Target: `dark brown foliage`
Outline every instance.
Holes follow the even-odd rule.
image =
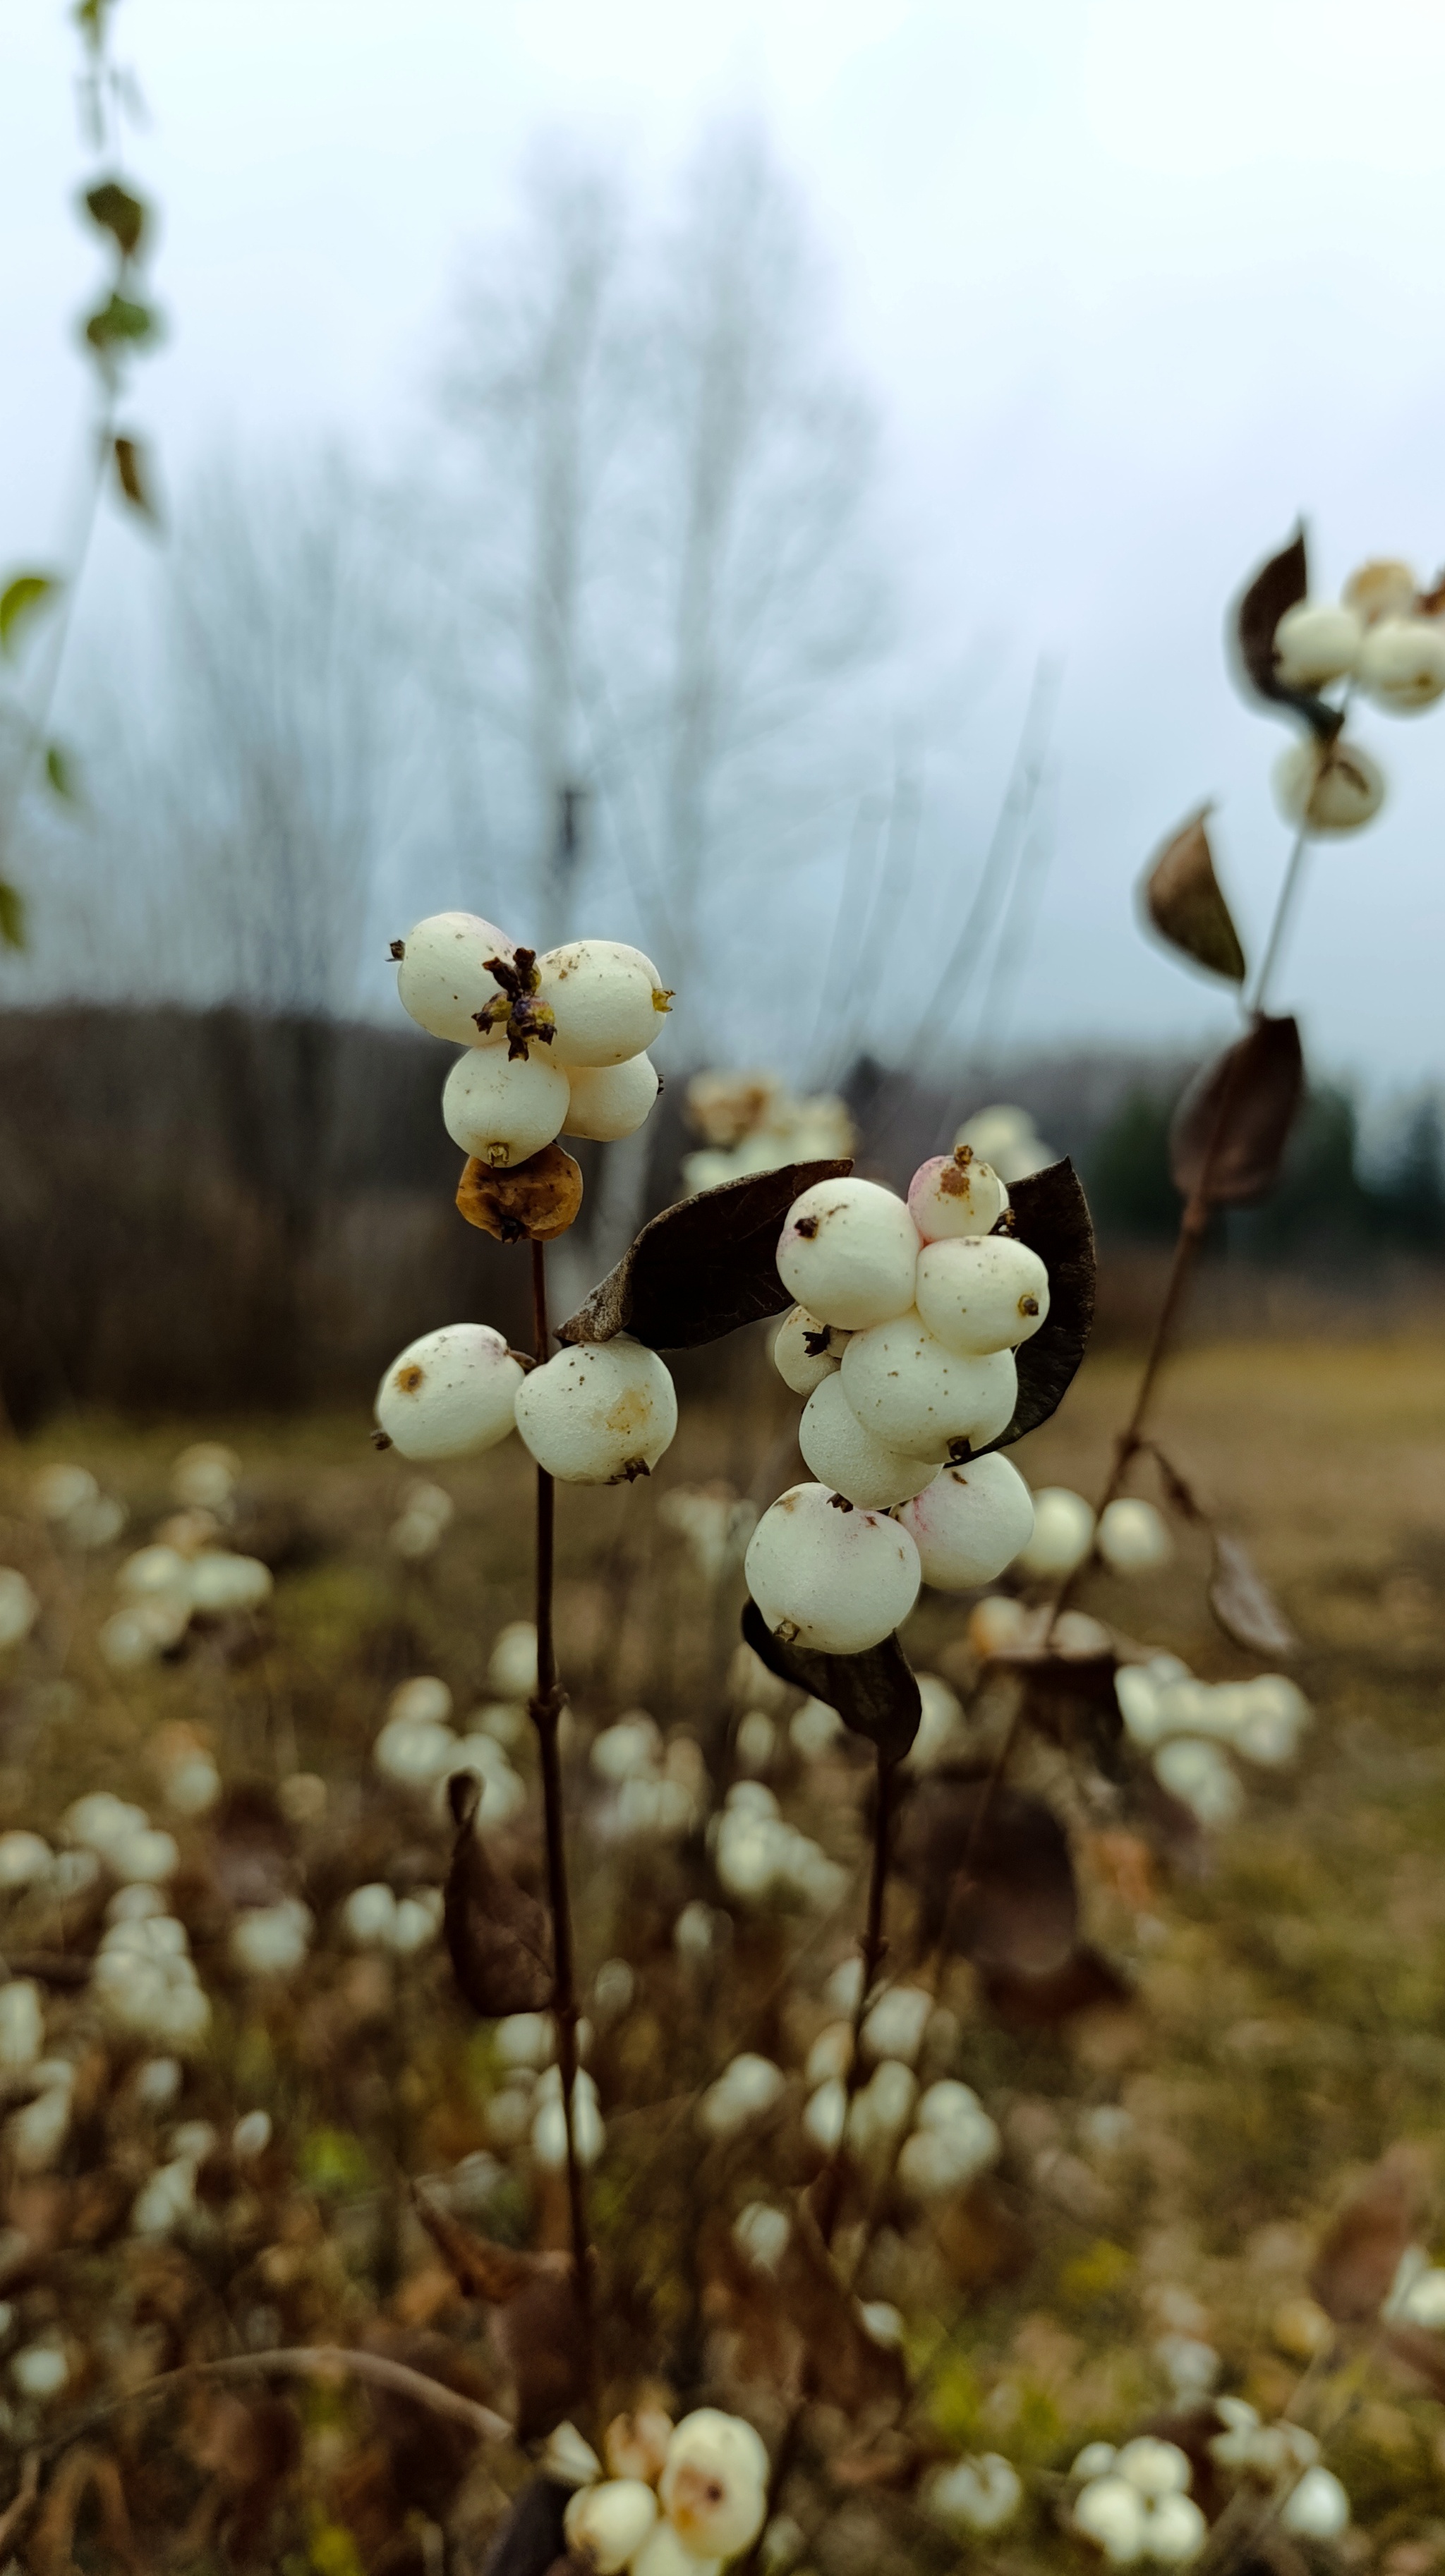
[[[1271,703],[1286,706],[1301,715],[1320,739],[1329,742],[1338,734],[1343,719],[1339,710],[1311,691],[1289,687],[1278,678],[1274,635],[1285,612],[1308,596],[1308,575],[1305,539],[1301,529],[1288,545],[1266,563],[1243,594],[1236,617],[1236,638],[1240,663],[1250,688]]]
[[[1015,1411],[1006,1429],[986,1448],[993,1450],[1009,1447],[1048,1419],[1057,1410],[1083,1359],[1093,1318],[1096,1277],[1094,1234],[1086,1198],[1071,1161],[1065,1159],[1009,1186],[1012,1230],[1016,1238],[1038,1254],[1049,1272],[1050,1306],[1046,1322],[1016,1353],[1018,1392]]]
[[[552,2480],[537,2479],[522,2488],[488,2548],[480,2576],[545,2576],[559,2558],[565,2557],[564,2517],[571,2490]]]
[[[702,1192],[661,1213],[644,1227],[625,1255],[557,1334],[564,1343],[596,1343],[625,1331],[653,1349],[693,1348],[784,1311],[792,1302],[776,1271],[776,1247],[791,1204],[818,1182],[845,1176],[853,1166],[843,1159],[790,1164]]]
[[[1248,1034],[1202,1070],[1180,1100],[1170,1129],[1170,1160],[1174,1184],[1187,1199],[1198,1193],[1208,1207],[1247,1205],[1265,1196],[1275,1183],[1303,1092],[1304,1067],[1297,1022],[1288,1018],[1257,1018]]]
[[[749,1599],[742,1614],[743,1636],[771,1672],[834,1708],[848,1729],[870,1741],[888,1762],[898,1762],[911,1748],[921,1719],[921,1700],[917,1682],[895,1634],[864,1653],[852,1655],[823,1653],[784,1643],[769,1630],[758,1606]]]
[[[544,1906],[492,1865],[474,1825],[482,1787],[474,1773],[456,1773],[448,1783],[448,1797],[457,1830],[445,1889],[444,1936],[458,1986],[472,2009],[485,2018],[546,2009],[553,1998],[554,1973],[551,1926]]]
[[[1247,973],[1245,955],[1217,878],[1203,811],[1172,836],[1155,855],[1139,890],[1145,918],[1166,942],[1207,971],[1242,985]]]
[[[1373,2321],[1390,2289],[1402,2256],[1419,2231],[1425,2206],[1419,2153],[1397,2146],[1385,2154],[1348,2198],[1322,2242],[1310,2280],[1312,2295],[1336,2322],[1348,2324]]]
[[[920,1893],[920,1933],[929,1947],[940,1939],[981,1968],[1038,1978],[1056,1973],[1074,1953],[1078,1929],[1078,1900],[1067,1837],[1053,1812],[1035,1795],[992,1782],[988,1774],[936,1774],[910,1798],[899,1829],[898,1865]]]

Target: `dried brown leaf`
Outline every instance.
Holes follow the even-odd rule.
[[[935,1773],[909,1800],[899,1827],[897,1866],[918,1892],[921,1940],[930,1948],[940,1937],[982,1969],[1039,1979],[1058,1972],[1073,1957],[1078,1931],[1078,1899],[1068,1841],[1057,1818],[1041,1799],[976,1773],[966,1776]]]
[[[456,1832],[445,1891],[444,1935],[458,1986],[473,2010],[485,2018],[546,2009],[552,2001],[555,1980],[551,1928],[545,1907],[492,1864],[474,1824],[482,1785],[474,1773],[460,1772],[448,1781],[448,1795]]]
[[[551,1240],[568,1229],[578,1216],[584,1192],[581,1166],[555,1141],[517,1166],[498,1170],[473,1157],[466,1162],[456,1194],[456,1206],[467,1222],[504,1243]]]
[[[1209,972],[1241,985],[1248,973],[1243,949],[1216,875],[1206,824],[1207,807],[1172,836],[1155,855],[1139,891],[1147,920],[1166,942]]]
[[[479,2236],[452,2216],[432,2193],[418,2187],[414,2202],[420,2218],[466,2296],[503,2306],[519,2294],[541,2271],[555,2271],[571,2258],[538,2255],[505,2247]]]
[[[846,1727],[871,1742],[889,1763],[898,1761],[908,1752],[917,1733],[922,1711],[918,1685],[895,1634],[864,1653],[851,1655],[822,1653],[782,1642],[769,1630],[758,1606],[749,1599],[742,1614],[743,1637],[771,1672],[834,1708]]]
[[[1201,1072],[1179,1101],[1170,1130],[1171,1171],[1176,1186],[1187,1199],[1198,1193],[1207,1206],[1245,1205],[1262,1198],[1274,1185],[1303,1092],[1303,1061],[1298,1028],[1293,1018],[1258,1018],[1245,1036]]]
[[[1322,2242],[1309,2282],[1311,2294],[1337,2323],[1363,2323],[1375,2318],[1393,2283],[1401,2257],[1418,2232],[1425,2208],[1424,2176],[1419,2153],[1397,2145],[1384,2155],[1345,2202]]]
[[[135,2545],[117,2462],[108,2452],[78,2446],[67,2453],[58,2466],[33,2527],[27,2550],[27,2563],[34,2576],[71,2576],[76,2525],[86,2494],[94,2492],[105,2549],[126,2568],[141,2576],[143,2562]]]
[[[121,493],[127,502],[144,516],[154,521],[158,514],[149,484],[149,465],[144,451],[137,441],[127,436],[117,435],[112,443],[117,479]]]
[[[1208,1595],[1211,1612],[1227,1636],[1248,1651],[1279,1659],[1297,1653],[1300,1641],[1256,1569],[1246,1545],[1236,1537],[1214,1533],[1214,1562]]]
[[[1009,1186],[1013,1234],[1043,1259],[1049,1274],[1050,1306],[1045,1324],[1015,1352],[1018,1387],[1015,1411],[1006,1429],[987,1448],[1005,1449],[1047,1420],[1059,1406],[1083,1359],[1093,1319],[1096,1273],[1094,1237],[1087,1201],[1072,1163],[1067,1158]]]
[[[855,2419],[880,2406],[894,2412],[907,2394],[906,2370],[898,2350],[879,2344],[865,2329],[856,2295],[845,2286],[828,2251],[806,2195],[795,2206],[793,2231],[778,2267],[778,2289],[787,2312],[803,2339],[809,2392]]]
[[[558,2559],[566,2556],[564,2517],[571,2490],[552,2480],[537,2479],[522,2488],[490,2542],[480,2576],[546,2576]]]
[[[542,2437],[587,2404],[586,2334],[570,2266],[570,2261],[538,2270],[520,2292],[499,2309],[493,2321],[493,2338],[514,2379],[517,2437],[523,2442]]]
[[[1249,686],[1268,702],[1286,706],[1301,715],[1321,740],[1333,740],[1343,721],[1339,710],[1311,691],[1286,686],[1277,675],[1274,637],[1283,614],[1307,596],[1308,572],[1305,538],[1301,528],[1287,546],[1264,564],[1244,593],[1236,613],[1235,630],[1239,659]]]
[[[845,1159],[795,1163],[706,1190],[661,1213],[644,1227],[623,1258],[557,1333],[562,1343],[597,1343],[624,1331],[653,1349],[694,1347],[783,1311],[793,1302],[776,1271],[776,1248],[789,1208],[798,1196],[819,1182],[843,1176],[853,1168]]]

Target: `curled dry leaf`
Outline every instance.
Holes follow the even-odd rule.
[[[542,1905],[492,1864],[474,1825],[482,1787],[475,1773],[458,1772],[448,1782],[448,1800],[457,1830],[445,1890],[444,1935],[458,1986],[475,2013],[488,2018],[547,2009],[554,1994],[554,1968],[550,1921]]]
[[[1256,1569],[1247,1547],[1237,1538],[1218,1532],[1214,1534],[1214,1562],[1208,1595],[1211,1612],[1224,1633],[1247,1651],[1273,1657],[1286,1657],[1298,1651],[1300,1641]]]
[[[441,2203],[434,2193],[418,2186],[413,2194],[417,2213],[465,2295],[503,2306],[523,2291],[541,2269],[556,2268],[550,2259],[510,2248],[481,2237],[461,2223]]]
[[[888,1763],[899,1761],[910,1750],[921,1720],[921,1694],[896,1634],[858,1655],[828,1654],[783,1644],[769,1629],[755,1602],[747,1601],[742,1616],[743,1637],[773,1674],[835,1709],[847,1729],[869,1740]]]
[[[1175,1112],[1170,1131],[1170,1162],[1175,1185],[1186,1198],[1198,1197],[1207,1207],[1247,1205],[1265,1196],[1275,1183],[1303,1092],[1303,1060],[1297,1022],[1288,1018],[1257,1018],[1248,1034],[1203,1070],[1186,1091]]]
[[[1334,740],[1343,722],[1341,711],[1312,691],[1288,686],[1277,675],[1274,637],[1283,614],[1306,597],[1308,588],[1307,553],[1302,529],[1288,545],[1266,562],[1245,591],[1236,614],[1235,629],[1239,659],[1249,686],[1266,701],[1294,709],[1322,741]]]
[[[456,1194],[456,1206],[467,1222],[504,1243],[551,1240],[568,1229],[576,1219],[583,1197],[583,1176],[579,1164],[555,1141],[513,1168],[495,1169],[474,1157],[466,1162]]]
[[[811,2394],[840,2409],[855,2422],[879,2407],[894,2414],[906,2395],[906,2374],[900,2352],[875,2341],[864,2325],[857,2297],[844,2283],[825,2243],[806,2193],[796,2203],[792,2233],[779,2265],[777,2285],[781,2303],[802,2340],[806,2386]]]
[[[1207,971],[1242,985],[1248,972],[1244,953],[1215,871],[1206,825],[1206,807],[1170,838],[1156,854],[1140,887],[1141,903],[1148,922],[1171,945]]]
[[[1396,2145],[1370,2170],[1339,2212],[1322,2243],[1308,2284],[1312,2295],[1336,2323],[1363,2323],[1374,2319],[1391,2288],[1402,2256],[1419,2232],[1425,2205],[1424,2173],[1418,2151]]]
[[[939,1939],[982,1969],[1035,1979],[1056,1975],[1075,1953],[1079,1921],[1077,1890],[1067,1837],[1051,1809],[1033,1794],[992,1782],[990,1774],[932,1774],[925,1793],[912,1795],[899,1826],[898,1867],[919,1892],[921,1940],[929,1947]]]
[[[847,1159],[794,1163],[702,1192],[663,1212],[644,1227],[622,1259],[557,1333],[560,1341],[573,1344],[603,1342],[624,1331],[654,1350],[695,1347],[784,1311],[793,1301],[777,1275],[777,1240],[792,1202],[814,1184],[846,1175],[853,1167]]]
[[[554,2563],[566,2556],[564,2517],[572,2490],[552,2480],[534,2479],[519,2492],[489,2544],[480,2576],[544,2576]]]
[[[1015,1410],[1007,1427],[986,1449],[1008,1448],[1050,1417],[1059,1406],[1083,1359],[1093,1318],[1096,1275],[1094,1233],[1084,1190],[1068,1158],[1009,1185],[1012,1233],[1043,1260],[1049,1273],[1050,1306],[1045,1323],[1015,1354],[1018,1388]]]

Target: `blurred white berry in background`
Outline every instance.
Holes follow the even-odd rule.
[[[949,1155],[934,1157],[920,1166],[909,1186],[907,1207],[922,1242],[988,1236],[1009,1206],[1008,1191],[999,1173],[968,1144],[959,1143]]]
[[[1150,1571],[1171,1562],[1174,1552],[1173,1541],[1166,1522],[1155,1507],[1142,1498],[1120,1497],[1109,1503],[1100,1517],[1095,1542],[1099,1555],[1112,1571],[1123,1574]]]
[[[231,1504],[242,1470],[240,1458],[226,1445],[214,1442],[202,1442],[189,1445],[175,1460],[171,1474],[171,1490],[176,1502],[223,1515]]]
[[[58,2335],[44,2337],[23,2347],[11,2356],[8,2369],[15,2388],[22,2397],[33,2402],[44,2403],[60,2395],[69,2384],[70,2370],[64,2347]]]
[[[674,2431],[659,2484],[659,2498],[665,2515],[692,2558],[724,2559],[738,2555],[755,2541],[765,2519],[769,2463],[766,2447],[747,2420],[706,2407],[683,2418]]]
[[[29,1635],[39,1615],[39,1602],[27,1579],[18,1569],[0,1566],[0,1650],[19,1644]]]
[[[44,2042],[44,2018],[40,1989],[32,1980],[14,1978],[0,1984],[0,2067],[15,2069],[28,2067],[40,2057]]]
[[[677,1432],[677,1399],[670,1373],[654,1352],[621,1333],[602,1343],[563,1349],[525,1378],[516,1395],[515,1418],[522,1440],[538,1464],[562,1483],[601,1485],[628,1481],[655,1466]]]
[[[1402,616],[1383,619],[1369,629],[1359,653],[1358,682],[1365,694],[1383,709],[1398,714],[1421,711],[1445,695],[1445,620]]]
[[[489,1660],[487,1676],[488,1686],[501,1701],[524,1702],[536,1693],[537,1686],[537,1639],[534,1623],[519,1619],[504,1626],[494,1641]]]
[[[1395,559],[1374,559],[1356,569],[1344,585],[1343,602],[1368,626],[1380,619],[1407,615],[1415,607],[1418,591],[1416,575],[1409,565]]]
[[[24,1829],[13,1829],[0,1835],[0,1895],[23,1890],[42,1881],[50,1870],[53,1857],[50,1847],[41,1836]]]
[[[927,2088],[918,2102],[913,2133],[905,2142],[898,2161],[898,2178],[903,2189],[924,2202],[955,2193],[996,2161],[1002,2147],[998,2129],[971,2088],[955,2079],[946,2079]]]
[[[378,1426],[404,1457],[429,1460],[474,1456],[493,1448],[514,1428],[516,1396],[525,1376],[521,1364],[509,1354],[503,1336],[490,1326],[465,1323],[437,1329],[410,1344],[389,1367],[377,1392],[375,1411]]]
[[[721,1481],[709,1487],[673,1486],[661,1499],[658,1509],[660,1522],[683,1538],[698,1572],[708,1583],[715,1583],[739,1560],[758,1517],[755,1505],[735,1493],[732,1487]]]
[[[900,1985],[889,1988],[871,2008],[862,2026],[861,2039],[865,2056],[875,2059],[890,2058],[910,2060],[917,2055],[934,2008],[934,1995],[925,1988]]]
[[[287,1897],[268,1907],[253,1908],[239,1914],[232,1927],[229,1946],[233,1963],[247,1973],[257,1975],[285,1975],[295,1972],[307,1955],[314,1931],[314,1919],[301,1899]]]
[[[547,2067],[536,2086],[530,2144],[534,2158],[542,2167],[558,2171],[566,2165],[566,2127],[560,2070],[555,2064]],[[577,2070],[572,2099],[574,2146],[579,2163],[586,2167],[596,2162],[605,2144],[605,2127],[599,2110],[597,2086],[585,2069]]]
[[[978,1159],[990,1165],[1004,1185],[1023,1180],[1059,1160],[1056,1150],[1039,1135],[1032,1113],[1015,1104],[995,1103],[967,1116],[952,1139],[953,1151],[967,1145]]]
[[[1033,1493],[1034,1532],[1019,1552],[1016,1562],[1019,1571],[1032,1578],[1045,1579],[1067,1576],[1083,1563],[1094,1543],[1095,1519],[1091,1506],[1077,1493],[1063,1487],[1044,1487]]]
[[[1281,753],[1271,776],[1276,800],[1286,819],[1321,833],[1343,833],[1359,829],[1372,820],[1384,800],[1384,777],[1377,764],[1359,745],[1339,739],[1324,745],[1310,734]]]
[[[725,2141],[774,2109],[785,2088],[782,2070],[770,2060],[753,2052],[735,2057],[699,2099],[696,2114],[698,2124],[708,2136]]]
[[[1153,1769],[1162,1786],[1191,1810],[1201,1825],[1222,1826],[1235,1820],[1243,1807],[1243,1791],[1237,1776],[1219,1746],[1209,1740],[1182,1736],[1165,1743],[1154,1756]]]
[[[816,1184],[792,1203],[775,1256],[782,1284],[800,1304],[829,1325],[853,1331],[905,1314],[912,1305],[920,1238],[904,1202],[878,1184],[851,1177]]]
[[[273,1579],[269,1568],[259,1559],[217,1549],[199,1554],[191,1564],[189,1588],[192,1610],[207,1616],[256,1610],[272,1593]]]
[[[44,1518],[57,1522],[65,1522],[76,1509],[98,1497],[99,1489],[96,1478],[89,1470],[76,1464],[57,1462],[38,1470],[31,1488],[34,1505]]]
[[[1351,2509],[1348,2493],[1337,2476],[1320,2464],[1306,2468],[1279,2511],[1280,2527],[1292,2536],[1326,2540],[1338,2537],[1350,2525]]]
[[[943,1591],[965,1591],[993,1580],[1028,1548],[1035,1529],[1035,1502],[1021,1476],[1006,1457],[996,1451],[960,1467],[945,1467],[936,1480],[900,1509],[897,1516],[917,1544],[924,1583]]]
[[[971,2455],[932,2473],[925,2483],[922,2496],[924,2509],[936,2519],[956,2529],[976,2533],[993,2533],[1015,2518],[1023,2499],[1023,2484],[1014,2466],[1000,2454]]]
[[[913,1607],[922,1580],[918,1552],[911,1537],[894,1522],[874,1512],[837,1506],[828,1487],[810,1483],[792,1487],[762,1516],[750,1542],[744,1564],[748,1588],[769,1628],[800,1644],[826,1652],[857,1653],[879,1643],[897,1627]]]
[[[685,1189],[692,1193],[798,1161],[850,1159],[855,1143],[852,1119],[843,1101],[832,1094],[796,1099],[777,1075],[762,1071],[734,1073],[707,1072],[691,1078],[686,1095],[689,1121],[705,1140],[703,1148],[684,1157],[682,1168]]]
[[[1360,614],[1351,605],[1305,600],[1287,609],[1276,627],[1273,639],[1276,675],[1288,687],[1316,690],[1354,672],[1365,632]]]
[[[402,1511],[388,1532],[389,1543],[395,1552],[409,1561],[420,1561],[434,1552],[454,1517],[455,1507],[449,1494],[438,1484],[418,1481],[404,1490]]]
[[[792,2235],[792,2221],[784,2209],[756,2200],[745,2205],[733,2223],[733,2238],[752,2264],[764,2272],[775,2273]]]

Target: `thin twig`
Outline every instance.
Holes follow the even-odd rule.
[[[252,2375],[332,2380],[349,2376],[371,2383],[469,2426],[482,2439],[492,2442],[515,2439],[515,2426],[491,2409],[423,2373],[379,2354],[343,2347],[324,2346],[272,2350],[193,2363],[160,2375],[104,2402],[45,2444],[39,2457],[51,2457],[101,2423],[132,2406],[152,2403],[203,2381],[242,2378]]]
[[[5,2548],[18,2536],[38,2497],[41,2453],[33,2449],[25,2453],[19,2487],[0,2518],[0,2550]]]
[[[537,1644],[537,1687],[529,1706],[538,1741],[543,1791],[547,1878],[555,1963],[554,2012],[563,2103],[567,2182],[575,2290],[583,2348],[584,2377],[590,2390],[595,2385],[590,2250],[584,2179],[575,2136],[575,2097],[578,2068],[577,2032],[579,2009],[576,1991],[559,1740],[560,1717],[564,1699],[557,1672],[553,1611],[555,1560],[555,1488],[553,1478],[539,1465],[536,1471],[536,1538],[535,1601]],[[547,1361],[550,1345],[544,1244],[532,1241],[532,1272],[535,1352],[538,1363]]]

